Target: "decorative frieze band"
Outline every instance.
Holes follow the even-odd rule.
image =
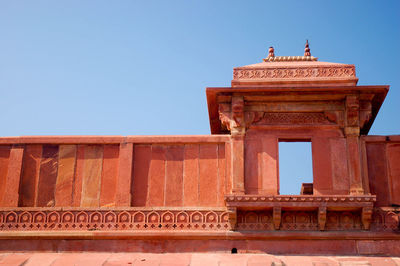
[[[256,125],[283,124],[332,124],[327,118],[324,113],[265,113],[260,120],[254,123]]]
[[[340,120],[340,114],[336,114],[336,112],[298,112],[294,113],[288,112],[273,112],[247,111],[239,119],[234,117],[230,111],[225,111],[223,107],[225,105],[220,105],[219,116],[222,126],[232,132],[238,131],[237,128],[247,128],[253,125],[256,126],[285,125],[297,126],[298,125],[336,125],[341,126],[343,123],[341,118]]]
[[[342,231],[365,230],[365,222],[362,212],[348,211],[327,211],[323,209],[317,212],[313,211],[282,211],[281,216],[277,218],[273,210],[238,211],[236,230],[268,231],[276,230],[278,224],[281,231],[318,231],[322,230],[327,231]],[[383,211],[378,208],[373,211],[372,219],[370,227],[370,231],[400,232],[399,225],[400,211]]]
[[[96,230],[230,230],[230,225],[228,221],[229,215],[229,211],[199,210],[97,210],[42,210],[39,208],[33,211],[31,207],[29,210],[18,210],[14,211],[10,210],[0,210],[0,231],[19,230],[23,231],[42,230],[87,230],[91,231]]]
[[[259,69],[242,69],[238,68],[234,69],[233,74],[233,79],[236,80],[259,79],[281,79],[304,78],[338,78],[355,77],[355,67],[350,65],[351,66],[343,66],[321,67],[311,67],[275,68],[267,69],[263,68]]]
[[[119,231],[123,230],[136,231],[156,230],[183,231],[229,231],[235,228],[235,230],[270,231],[276,230],[287,231],[321,230],[330,231],[365,230],[365,216],[367,211],[372,213],[370,228],[371,231],[380,231],[399,232],[400,210],[386,210],[379,208],[356,211],[327,211],[325,207],[320,207],[318,211],[302,210],[285,210],[279,207],[268,210],[238,210],[234,209],[218,210],[134,210],[130,209],[124,210],[86,210],[82,209],[64,210],[59,209],[55,210],[38,208],[20,208],[16,210],[0,210],[0,231]]]

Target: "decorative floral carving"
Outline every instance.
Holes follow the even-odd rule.
[[[332,212],[328,211],[327,213],[326,230],[361,230],[362,228],[361,220],[361,216],[360,212]]]
[[[282,213],[282,223],[281,230],[295,230],[293,231],[299,230],[303,231],[304,230],[318,230],[317,215],[315,212],[307,211],[298,211],[300,212],[294,211],[289,211]]]
[[[0,231],[13,230],[23,231],[40,230],[139,230],[231,230],[231,225],[229,221],[230,212],[228,210],[224,211],[219,210],[217,211],[210,210],[206,211],[186,210],[134,210],[130,209],[124,210],[51,210],[41,211],[39,207],[36,211],[30,207],[29,210],[10,211],[6,210],[0,210],[0,217],[5,217],[5,220],[0,219]]]
[[[389,210],[375,209],[372,216],[371,226],[371,230],[378,231],[394,231],[399,232],[400,230],[400,211],[398,210]]]
[[[260,125],[281,124],[333,124],[327,118],[327,116],[323,113],[293,113],[282,112],[278,113],[265,113],[262,117],[255,121],[254,125]]]
[[[254,79],[281,79],[304,78],[311,78],[309,77],[320,78],[336,77],[338,78],[355,77],[355,66],[333,66],[331,67],[296,67],[276,68],[264,69],[266,68],[252,69],[234,69],[233,74],[233,80]]]
[[[245,112],[245,115],[244,113],[246,128],[247,128],[252,124],[259,122],[262,118],[263,118],[264,114],[263,112]]]
[[[238,212],[238,218],[237,229],[240,230],[255,230],[257,231],[274,230],[272,215],[271,211],[253,211],[249,212],[243,211],[245,212],[242,211]]]

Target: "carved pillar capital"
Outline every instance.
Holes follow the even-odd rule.
[[[346,136],[359,136],[360,134],[360,106],[359,97],[356,95],[350,95],[346,97],[345,104],[346,111],[345,120],[345,125],[344,132]]]
[[[365,124],[371,120],[372,114],[372,105],[371,101],[362,101],[360,104],[360,127],[362,128]]]
[[[244,100],[243,96],[232,96],[232,101],[231,106],[232,110],[231,114],[232,118],[231,125],[233,125],[233,127],[231,127],[231,134],[234,135],[244,135],[245,133],[245,129],[244,108]]]
[[[243,96],[232,96],[232,100],[230,105],[228,104],[219,104],[219,117],[222,124],[224,126],[231,132],[231,135],[245,135],[246,123],[244,113],[244,101]]]

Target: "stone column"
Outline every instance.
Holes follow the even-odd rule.
[[[244,189],[244,136],[242,135],[232,135],[231,140],[231,149],[232,153],[231,166],[231,170],[233,182],[233,187],[232,191],[233,193],[237,193],[244,194],[245,190]]]
[[[350,194],[355,195],[364,194],[361,173],[361,165],[360,142],[360,108],[359,99],[357,95],[346,96],[346,118],[344,131],[346,138],[347,153],[348,163],[348,173],[350,181]]]
[[[231,139],[230,143],[231,147],[231,165],[230,165],[232,177],[232,192],[238,194],[244,194],[244,142],[245,130],[244,107],[244,101],[243,96],[232,96],[231,105],[219,105],[219,114],[221,122],[231,133]]]
[[[245,132],[244,109],[244,100],[242,96],[232,96],[231,115],[231,136],[232,164],[233,188],[233,193],[239,193],[244,194],[245,190],[244,189],[244,140]]]

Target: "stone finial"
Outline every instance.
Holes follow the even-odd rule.
[[[304,52],[304,56],[311,56],[309,45],[308,40],[306,40],[305,48]]]
[[[274,50],[275,49],[271,46],[270,48],[269,46],[269,52],[268,57],[275,57]]]
[[[305,49],[304,56],[275,56],[274,52],[274,48],[271,46],[268,51],[269,52],[268,57],[264,58],[263,61],[266,62],[280,62],[299,61],[316,61],[319,59],[318,58],[311,56],[309,45],[307,40],[305,47]]]

